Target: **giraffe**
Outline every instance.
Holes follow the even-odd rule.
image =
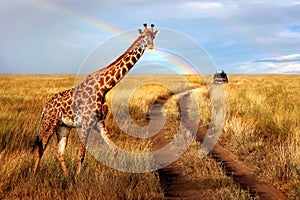
[[[80,145],[78,153],[77,169],[76,173],[79,174],[81,170],[81,165],[84,160],[87,140],[91,131],[94,129],[100,132],[103,139],[115,153],[112,155],[116,156],[116,147],[112,142],[108,136],[109,134],[105,125],[105,118],[108,111],[108,107],[105,101],[105,95],[122,79],[141,57],[146,49],[154,49],[153,41],[159,30],[154,31],[154,27],[153,23],[149,29],[146,23],[144,25],[144,31],[138,28],[139,36],[132,44],[120,57],[106,67],[90,74],[87,77],[81,84],[70,89],[55,94],[45,105],[42,112],[41,121],[43,130],[42,137],[37,136],[36,147],[37,145],[37,154],[34,169],[34,174],[36,174],[41,158],[52,135],[56,132],[58,143],[57,158],[60,163],[62,169],[65,176],[68,176],[68,172],[64,156],[69,134],[71,128],[80,128]]]

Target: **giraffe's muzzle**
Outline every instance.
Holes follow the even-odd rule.
[[[150,49],[154,49],[154,45],[153,44],[149,44],[148,47]]]

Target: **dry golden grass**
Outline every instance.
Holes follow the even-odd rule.
[[[225,85],[227,106],[227,112],[225,130],[221,140],[223,144],[241,158],[241,159],[254,168],[256,173],[266,180],[272,183],[278,188],[284,191],[292,200],[300,196],[300,117],[300,75],[243,75],[245,76],[236,75],[230,77],[230,83]]]
[[[65,75],[56,75],[52,76],[40,75],[1,75],[1,87],[0,92],[1,96],[0,103],[1,112],[0,125],[0,160],[1,164],[0,171],[0,199],[66,199],[155,199],[159,199],[163,198],[163,193],[156,172],[139,174],[121,172],[107,167],[95,159],[91,154],[87,153],[81,176],[76,177],[75,169],[79,139],[74,129],[71,133],[66,153],[66,159],[70,175],[70,179],[65,179],[59,164],[56,158],[56,137],[52,138],[44,155],[37,175],[33,177],[34,154],[30,146],[34,140],[35,136],[41,133],[41,128],[39,122],[40,114],[45,102],[55,93],[73,86],[75,76]],[[142,149],[140,145],[131,147],[131,149],[139,148]]]
[[[228,84],[223,85],[226,93],[226,116],[224,128],[224,132],[221,136],[220,143],[239,157],[240,159],[253,168],[256,174],[282,191],[291,199],[298,199],[300,195],[300,120],[300,75],[230,75]],[[211,110],[211,105],[209,99],[209,91],[205,87],[201,87],[198,91],[201,104],[199,104],[202,109],[207,111],[202,115],[201,121],[203,125],[208,125],[210,120]]]
[[[0,75],[0,140],[0,198],[15,199],[23,198],[30,199],[40,198],[45,199],[53,198],[58,199],[163,199],[163,191],[156,172],[138,174],[121,172],[107,167],[88,153],[85,160],[81,176],[75,177],[75,166],[77,161],[78,137],[75,130],[71,133],[66,153],[66,157],[70,178],[66,180],[55,155],[56,149],[56,138],[52,138],[42,160],[38,174],[33,177],[34,154],[30,147],[36,136],[42,132],[39,122],[40,114],[45,102],[55,93],[73,86],[76,77],[72,75]],[[300,196],[300,162],[299,120],[300,112],[300,76],[271,75],[249,76],[229,76],[229,84],[224,85],[226,93],[227,108],[226,123],[224,127],[224,133],[221,138],[221,143],[237,155],[242,160],[255,169],[256,173],[284,191],[292,200]],[[211,112],[210,96],[204,82],[195,76],[187,76],[183,79],[176,75],[161,75],[157,76],[143,75],[130,75],[124,79],[118,87],[124,93],[138,85],[147,82],[152,82],[138,88],[130,98],[129,109],[136,123],[140,125],[146,125],[148,110],[158,96],[165,96],[194,88],[199,100],[198,104],[201,115],[201,124],[209,125]],[[230,178],[225,176],[220,167],[211,158],[199,159],[199,144],[193,142],[190,149],[179,159],[192,179],[194,184],[204,185],[205,193],[216,199],[250,199],[249,194],[234,184]],[[134,138],[126,135],[114,122],[112,114],[110,112],[107,119],[108,128],[115,143],[123,149],[135,152],[151,151],[152,145],[151,140]],[[176,107],[176,100],[170,99],[164,107],[167,113],[169,137],[173,137],[179,113]],[[127,100],[120,95],[118,111],[118,115],[122,116]],[[107,100],[110,102],[116,88],[108,95]],[[182,84],[187,80],[191,85]]]

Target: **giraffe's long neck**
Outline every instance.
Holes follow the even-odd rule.
[[[140,58],[143,54],[147,46],[147,41],[145,36],[140,35],[126,51],[116,60],[106,67],[90,74],[88,76],[83,82],[74,88],[75,96],[79,95],[80,98],[87,98],[90,96],[96,96],[96,102],[101,101],[100,102],[104,101],[105,95],[112,88],[124,77]],[[91,93],[97,94],[95,95]]]
[[[147,46],[147,42],[145,37],[141,36],[139,36],[127,50],[117,59],[112,63],[105,68],[97,72],[101,72],[101,75],[104,76],[104,84],[106,85],[106,89],[108,90],[115,86],[130,70],[141,57],[143,54]]]

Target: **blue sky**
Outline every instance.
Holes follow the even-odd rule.
[[[175,0],[171,1],[151,0],[92,0],[88,1],[76,0],[11,0],[9,1],[0,1],[0,73],[76,73],[84,60],[95,47],[122,32],[140,28],[144,22],[155,23],[156,27],[163,30],[167,29],[177,31],[191,39],[204,49],[219,69],[223,69],[229,73],[300,73],[300,1],[284,0],[280,1],[262,0],[243,1],[219,0],[203,1]],[[110,49],[118,55],[127,48],[130,42],[114,46]],[[172,44],[177,42],[170,38],[163,38]],[[160,46],[159,37],[160,32],[157,37],[156,46]],[[191,47],[188,51],[194,51]]]

